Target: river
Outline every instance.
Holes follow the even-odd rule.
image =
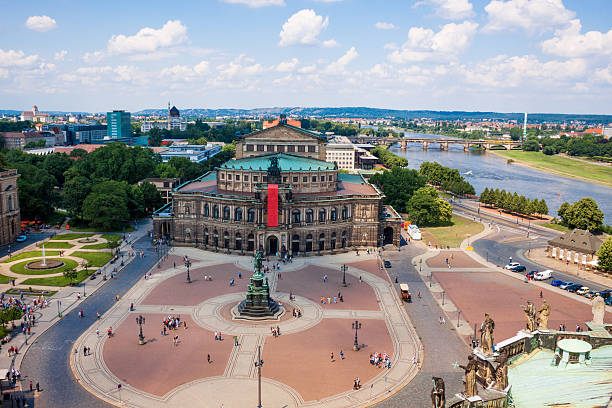
[[[421,144],[409,144],[406,151],[402,151],[398,145],[392,146],[389,150],[398,155],[408,159],[408,168],[418,169],[423,161],[434,161],[450,168],[456,168],[463,174],[465,179],[473,185],[477,194],[481,194],[485,187],[503,189],[531,198],[545,199],[549,208],[549,215],[557,217],[557,211],[562,202],[574,202],[584,197],[590,197],[594,199],[604,213],[604,222],[608,225],[612,224],[612,188],[580,180],[559,176],[516,164],[507,164],[506,159],[489,153],[478,151],[464,152],[463,147],[459,145],[450,145],[448,151],[440,151],[435,144],[426,151],[422,150]],[[406,132],[405,136],[414,137],[439,138],[444,136]],[[467,171],[472,171],[472,175],[464,175]]]

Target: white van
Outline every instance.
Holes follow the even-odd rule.
[[[421,240],[421,233],[417,225],[411,224],[412,225],[408,225],[408,227],[407,231],[410,236],[413,240]]]
[[[544,280],[551,279],[552,277],[552,270],[545,270],[540,272],[539,272],[534,275],[534,279],[537,280]]]

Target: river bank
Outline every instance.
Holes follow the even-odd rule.
[[[517,164],[553,174],[576,179],[595,183],[609,187],[612,187],[612,167],[593,164],[580,160],[556,155],[552,156],[548,156],[538,152],[513,151],[493,150],[489,150],[486,152],[508,159],[512,159]]]

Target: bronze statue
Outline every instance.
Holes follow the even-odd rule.
[[[508,369],[507,362],[508,358],[506,353],[503,353],[498,359],[498,363],[497,367],[495,371],[495,388],[499,390],[504,390],[508,385]]]
[[[442,378],[438,377],[432,377],[433,383],[433,387],[431,393],[432,404],[432,408],[445,408],[445,384]]]
[[[495,323],[486,312],[485,315],[485,320],[482,322],[480,330],[480,343],[481,351],[486,355],[491,355],[493,352],[493,334]]]
[[[269,177],[280,177],[281,173],[281,171],[278,164],[278,157],[274,156],[273,156],[269,158],[270,164],[267,171]]]
[[[261,271],[263,259],[263,255],[261,251],[262,250],[260,250],[256,252],[254,256],[254,265],[255,269],[257,272]]]
[[[532,332],[535,331],[536,327],[536,312],[535,307],[531,301],[527,301],[527,306],[522,306],[523,309],[525,314],[526,322],[526,328],[528,332]]]
[[[538,312],[537,323],[537,329],[540,330],[548,330],[548,322],[551,310],[550,306],[545,299],[544,301]]]
[[[477,395],[478,392],[477,387],[476,373],[477,371],[477,361],[475,360],[473,355],[468,355],[468,362],[467,366],[459,365],[459,367],[465,370],[465,390],[463,394],[466,397],[471,397]]]

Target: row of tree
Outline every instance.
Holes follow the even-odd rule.
[[[601,231],[604,226],[603,222],[604,218],[604,213],[600,210],[596,201],[591,198],[583,198],[574,203],[563,202],[558,211],[558,214],[561,219],[561,223],[569,228],[575,228],[597,232]]]
[[[136,184],[142,179],[154,177],[168,177],[179,178],[183,181],[193,179],[234,157],[236,147],[232,144],[224,146],[222,152],[204,163],[194,163],[185,158],[173,158],[167,163],[162,163],[161,157],[150,149],[138,147],[129,147],[121,143],[111,143],[90,153],[80,149],[74,149],[70,155],[62,154],[55,154],[44,156],[30,154],[17,150],[10,150],[0,155],[0,167],[5,168],[16,168],[21,175],[18,181],[21,212],[23,220],[39,220],[43,222],[53,222],[54,208],[62,208],[68,211],[70,217],[99,228],[109,230],[119,228],[124,221],[141,217],[160,207],[162,203],[160,194],[151,183]]]
[[[175,129],[171,130],[155,128],[144,134],[149,137],[149,146],[160,146],[163,139],[188,139],[191,144],[205,144],[209,141],[215,141],[227,143],[233,142],[236,138],[262,128],[262,122],[252,122],[227,120],[223,126],[219,127],[214,126],[212,127],[206,122],[198,119],[193,123],[187,124],[186,130],[182,131]],[[135,127],[137,136],[139,132],[139,127]]]
[[[542,215],[547,214],[549,210],[545,200],[543,199],[530,199],[522,195],[518,195],[516,192],[512,193],[504,190],[485,188],[479,198],[480,202],[487,205],[491,205],[504,210],[516,213],[527,215],[537,214]]]
[[[419,174],[425,177],[427,183],[439,187],[444,190],[458,195],[475,194],[474,187],[463,178],[457,169],[453,169],[443,166],[436,162],[424,162],[420,165]]]
[[[371,151],[372,154],[378,158],[383,165],[389,168],[398,167],[406,167],[408,164],[408,160],[395,154],[390,152],[385,146],[380,145]]]

